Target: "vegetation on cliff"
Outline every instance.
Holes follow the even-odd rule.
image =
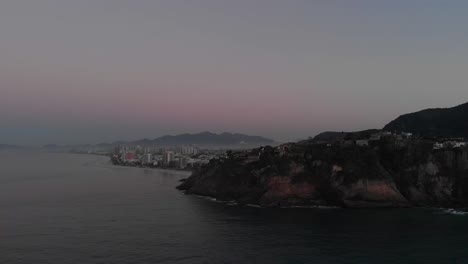
[[[384,130],[389,131],[401,131],[410,132],[416,135],[431,137],[463,137],[468,138],[468,103],[467,103],[451,108],[427,109],[414,113],[402,115],[395,120],[391,122],[384,127]]]
[[[431,141],[419,140],[399,141],[388,139],[371,146],[317,144],[312,140],[282,145],[275,148],[271,147],[258,148],[248,152],[229,153],[227,159],[213,160],[206,166],[196,171],[178,188],[189,193],[209,196],[224,200],[234,200],[242,204],[258,204],[264,206],[332,205],[347,207],[396,207],[419,206],[465,206],[468,200],[468,148],[458,149],[433,150]]]
[[[226,159],[212,160],[207,166],[195,171],[179,188],[189,193],[211,196],[224,200],[234,200],[240,203],[253,203],[265,206],[330,205],[349,207],[456,206],[468,206],[468,148],[466,143],[453,137],[468,137],[468,103],[453,108],[445,109],[431,109],[401,116],[387,125],[383,130],[368,130],[357,132],[324,132],[313,139],[283,145],[276,147],[264,147],[247,152],[229,153]],[[390,131],[399,132],[394,135]]]

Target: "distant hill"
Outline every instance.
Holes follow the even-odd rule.
[[[22,147],[17,145],[5,144],[0,144],[0,149],[21,149]]]
[[[236,133],[226,133],[217,134],[209,132],[204,132],[200,133],[192,134],[168,135],[164,136],[153,139],[144,139],[132,142],[118,142],[125,144],[145,145],[164,146],[190,145],[211,146],[253,146],[270,144],[274,143],[274,140],[266,138],[259,136],[253,136]]]
[[[425,136],[461,137],[468,138],[468,103],[467,103],[451,108],[441,108],[424,110],[414,113],[406,114],[399,117],[385,126],[382,130],[391,131],[399,131],[410,132],[416,135]]]
[[[204,132],[193,134],[168,135],[152,139],[144,139],[133,141],[117,141],[110,143],[89,144],[71,145],[62,145],[50,144],[42,146],[42,150],[54,152],[84,152],[100,150],[101,151],[112,151],[115,147],[119,145],[134,146],[138,145],[152,147],[173,147],[187,145],[196,145],[205,148],[222,148],[245,149],[262,146],[263,145],[271,145],[277,143],[273,140],[259,136],[253,136],[235,133],[225,133],[217,134],[209,132]]]
[[[324,132],[319,134],[313,138],[313,140],[318,141],[333,142],[343,140],[353,139],[354,140],[364,138],[368,138],[373,134],[379,131],[381,131],[377,129],[371,129],[367,130],[354,132]]]

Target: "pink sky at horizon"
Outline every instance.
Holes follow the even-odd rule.
[[[350,131],[381,127],[401,114],[434,107],[451,107],[468,101],[466,68],[468,64],[466,17],[467,4],[456,1],[444,5],[419,1],[410,3],[403,1],[357,1],[353,4],[337,1],[326,2],[263,0],[216,1],[204,0],[193,2],[180,0],[138,1],[7,0],[0,3],[0,143],[31,144],[56,143],[93,143],[105,141],[153,138],[166,134],[207,131],[220,132],[226,131],[265,136],[281,141],[295,140],[331,130]]]

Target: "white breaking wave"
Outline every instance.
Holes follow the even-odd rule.
[[[296,206],[282,207],[285,208],[301,208],[318,209],[341,209],[341,207],[333,206],[314,205],[309,205],[311,206]]]
[[[213,202],[220,203],[224,203],[230,205],[231,203],[235,203],[235,201],[229,201],[219,200],[215,198],[208,196],[198,195],[194,195],[197,197],[205,199]]]
[[[264,208],[262,206],[254,204],[247,204],[248,207],[262,208]]]
[[[468,212],[464,211],[461,211],[453,209],[446,209],[445,208],[444,213],[455,215],[468,215]]]
[[[333,206],[309,205],[311,206],[285,206],[279,208],[286,209],[341,209],[341,207]],[[208,196],[198,195],[194,195],[194,196],[207,200],[218,203],[222,203],[227,205],[230,206],[238,206],[239,204],[234,200],[229,201],[219,200],[215,198]],[[268,208],[257,204],[246,204],[245,206],[249,207],[258,208]]]

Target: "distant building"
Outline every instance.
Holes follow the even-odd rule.
[[[114,151],[112,152],[116,155],[117,155],[121,154],[121,146],[120,145],[115,147],[114,146]]]
[[[459,148],[467,146],[465,142],[449,141],[448,142],[444,142],[444,147],[447,148]]]
[[[188,158],[184,157],[180,157],[179,160],[179,167],[180,169],[184,169],[187,168],[188,164]]]
[[[447,142],[439,143],[434,143],[433,148],[434,150],[443,149],[447,149],[462,148],[467,146],[468,145],[466,142],[452,141],[445,141]]]
[[[369,140],[372,141],[379,141],[381,139],[382,135],[381,133],[376,133],[371,135]]]
[[[276,147],[276,151],[278,152],[280,156],[285,156],[283,155],[287,154],[289,147],[289,145],[287,144],[284,144],[280,145]]]
[[[363,140],[356,140],[356,145],[359,146],[368,146],[369,144],[369,140],[365,139],[361,139]]]
[[[174,161],[175,154],[174,151],[165,151],[163,157],[163,162],[165,166],[170,165],[171,162]]]
[[[440,143],[434,143],[433,148],[435,150],[443,149],[444,148],[444,144]]]
[[[196,155],[198,152],[197,148],[193,146],[184,146],[180,148],[180,153],[182,153],[184,155]]]
[[[404,132],[402,132],[401,135],[405,138],[410,138],[414,135],[412,133]]]
[[[151,153],[151,148],[149,147],[145,147],[144,150],[145,155],[146,154]]]
[[[147,164],[151,164],[152,162],[152,154],[150,153],[148,153],[143,156],[144,157],[143,159],[143,163]]]
[[[133,160],[135,156],[133,152],[125,152],[124,161],[129,161]]]

